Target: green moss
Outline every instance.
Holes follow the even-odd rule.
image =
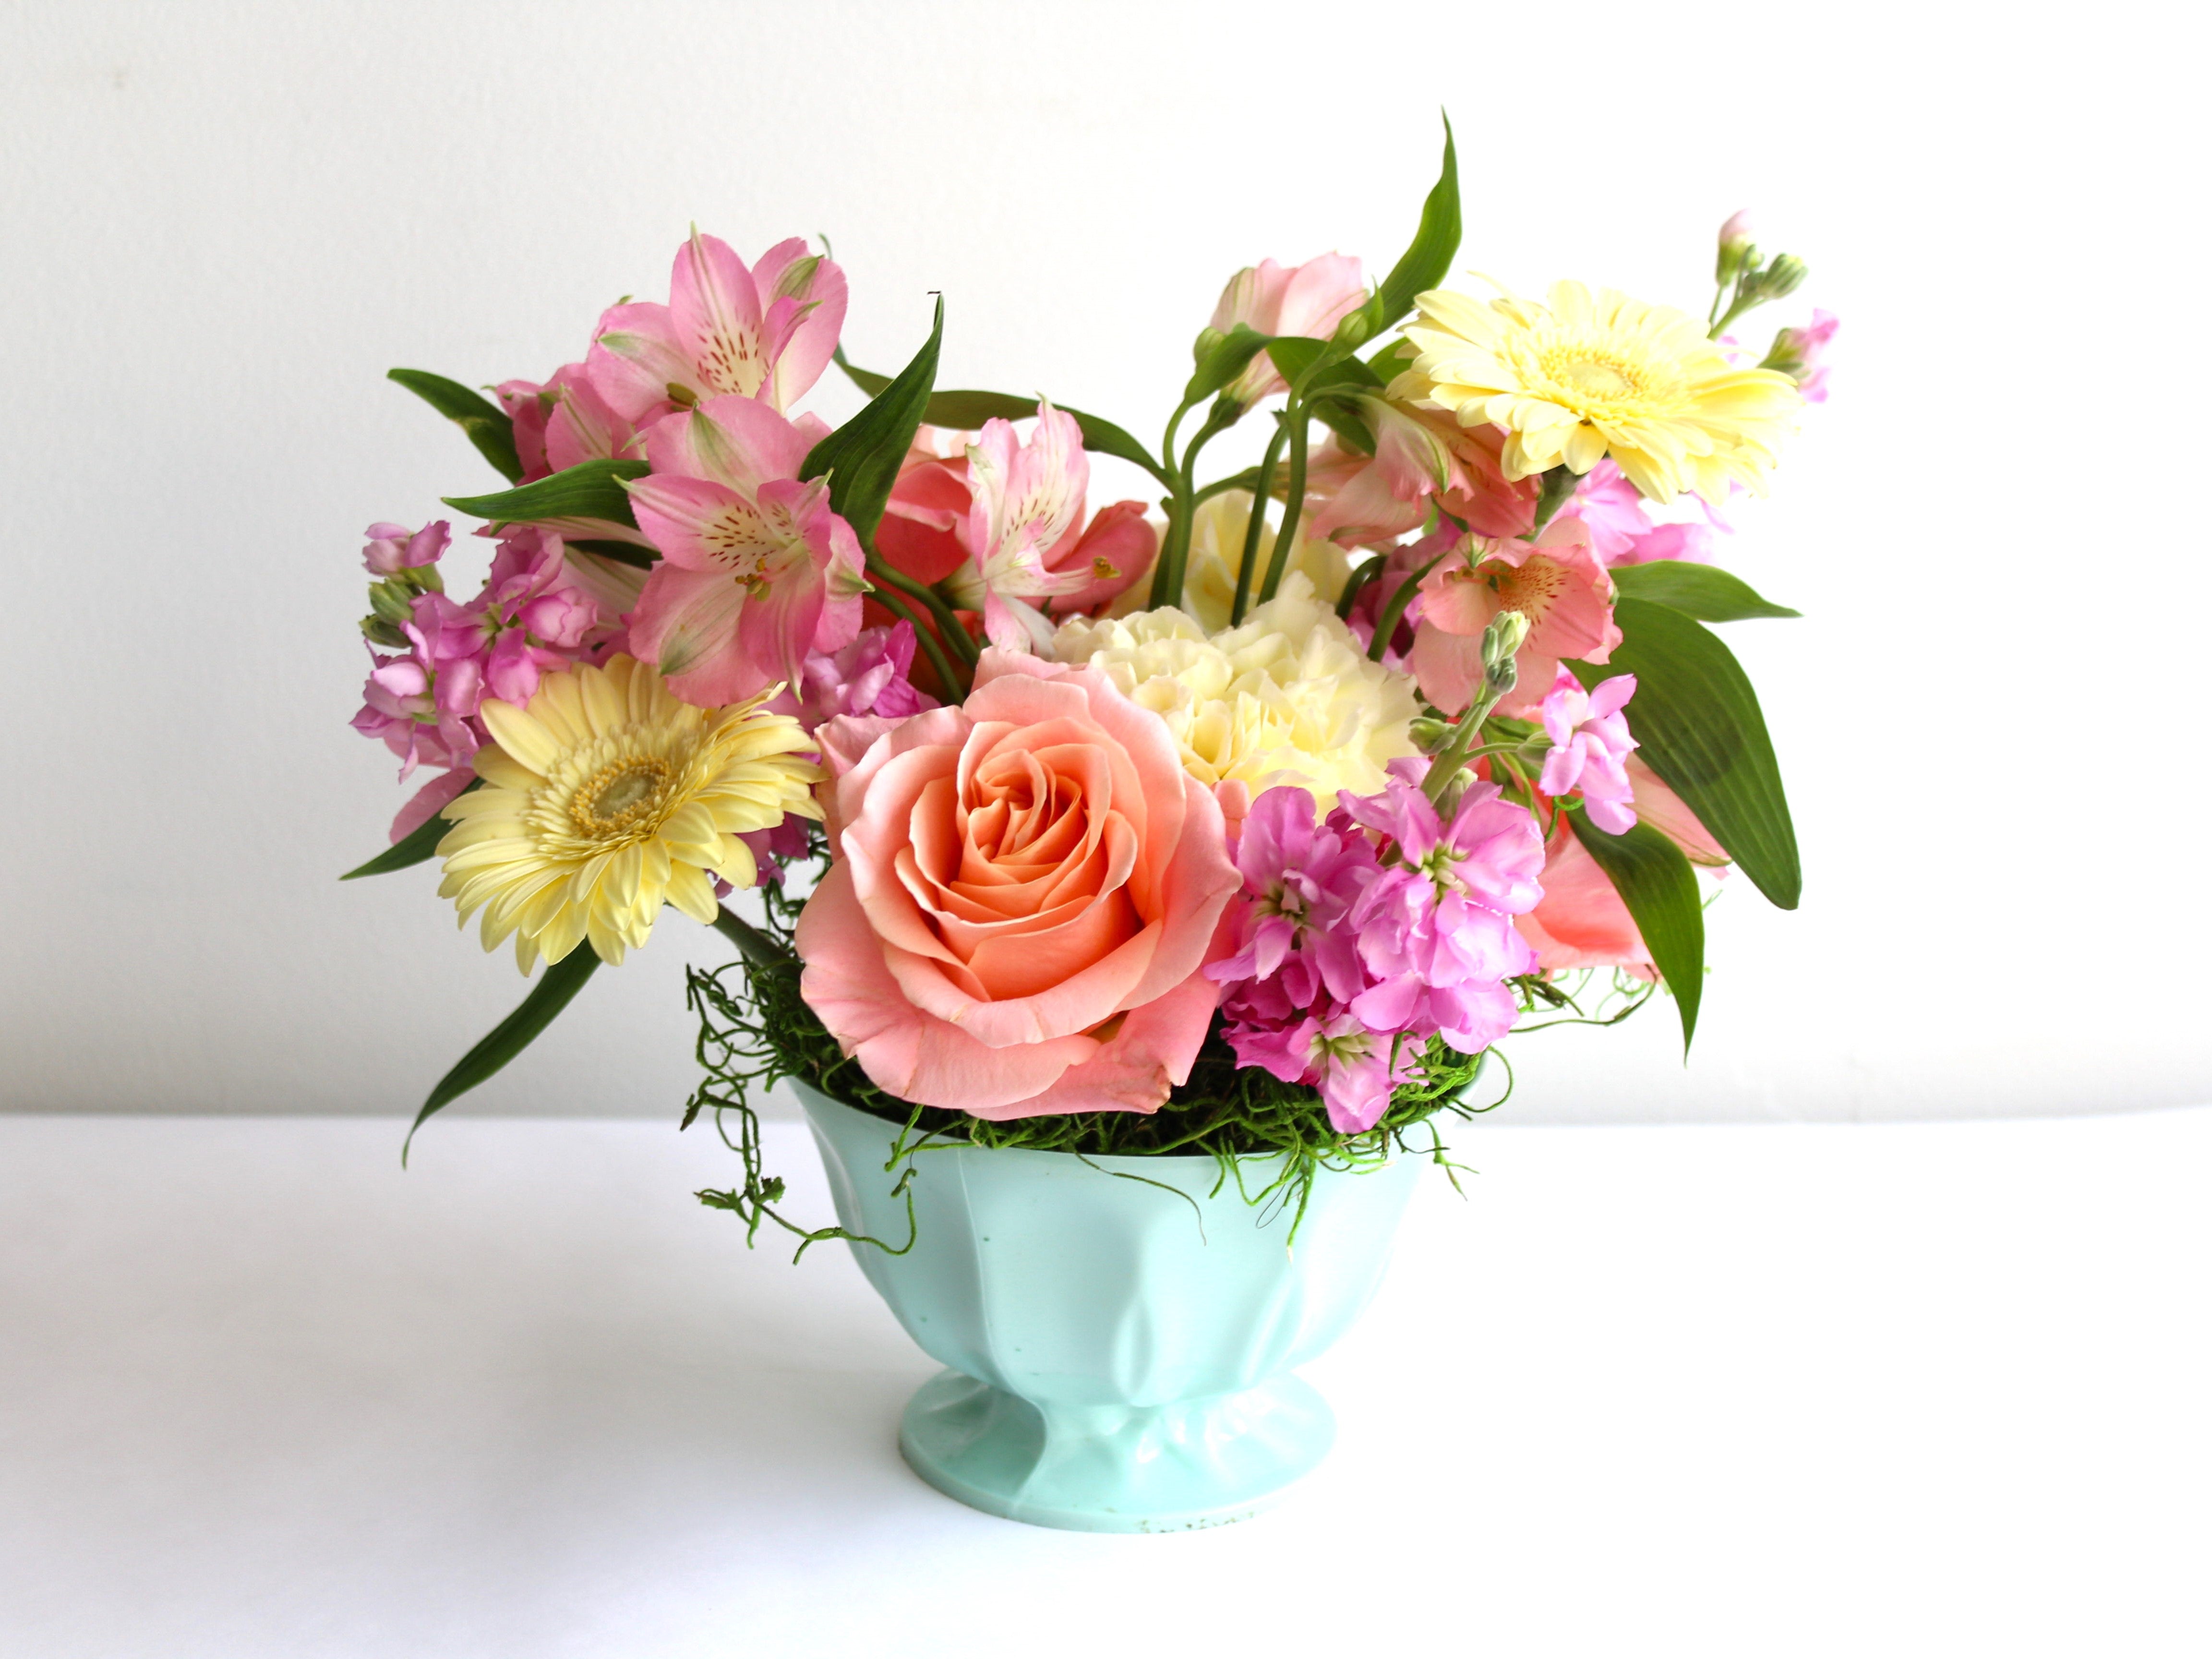
[[[806,1230],[776,1212],[784,1183],[763,1171],[755,1095],[788,1078],[900,1127],[889,1169],[929,1148],[957,1142],[1094,1157],[1209,1155],[1220,1162],[1224,1186],[1233,1184],[1250,1202],[1291,1204],[1301,1217],[1317,1173],[1373,1165],[1410,1152],[1454,1170],[1437,1126],[1440,1119],[1468,1120],[1502,1103],[1511,1091],[1511,1068],[1496,1049],[1469,1057],[1432,1038],[1417,1062],[1418,1078],[1398,1091],[1383,1118],[1368,1132],[1346,1135],[1332,1127],[1317,1091],[1282,1082],[1259,1067],[1240,1067],[1216,1024],[1195,1061],[1189,1079],[1157,1113],[1081,1113],[994,1122],[904,1102],[878,1088],[841,1048],[800,995],[800,967],[790,943],[800,900],[775,889],[767,891],[767,936],[779,949],[713,971],[690,970],[688,1003],[702,1020],[697,1055],[706,1077],[689,1103],[684,1125],[710,1111],[725,1141],[744,1160],[745,1181],[732,1188],[700,1193],[701,1200],[744,1218],[750,1243],[768,1221],[800,1237],[799,1251],[824,1238],[854,1237],[838,1228]],[[1572,1010],[1553,1023],[1616,1023],[1648,999],[1648,988],[1616,986],[1611,996],[1629,998],[1618,1012],[1585,1017],[1568,989],[1534,976],[1516,982],[1524,1010]],[[1491,1071],[1504,1073],[1501,1087],[1485,1082]]]

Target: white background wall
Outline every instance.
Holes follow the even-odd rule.
[[[401,1112],[521,994],[511,963],[455,934],[431,868],[340,886],[400,801],[388,756],[346,729],[362,681],[360,530],[495,482],[458,434],[380,376],[398,363],[484,383],[580,356],[599,309],[625,292],[655,297],[692,220],[750,253],[789,234],[829,233],[854,284],[848,343],[862,363],[902,362],[945,291],[947,383],[1039,391],[1156,432],[1223,279],[1242,264],[1341,248],[1387,269],[1435,172],[1439,104],[1459,127],[1468,229],[1461,259],[1528,289],[1569,274],[1701,307],[1716,223],[1745,204],[1815,272],[1802,296],[1843,314],[1834,384],[1729,562],[1808,619],[1731,628],[1779,744],[1806,854],[1804,908],[1781,915],[1745,887],[1713,909],[1705,1026],[1686,1070],[1664,1010],[1613,1033],[1547,1035],[1516,1045],[1524,1118],[1876,1116],[2107,1109],[2212,1099],[2203,726],[2205,289],[2199,33],[2163,9],[1603,5],[447,4],[8,7],[0,10],[0,301],[12,340],[0,428],[7,490],[0,734],[0,1104],[15,1109]],[[681,967],[720,953],[672,916],[641,957],[596,981],[538,1047],[460,1110],[671,1115],[692,1084]],[[835,421],[859,399],[827,386],[812,405]]]

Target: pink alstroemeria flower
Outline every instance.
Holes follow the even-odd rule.
[[[562,366],[543,385],[519,380],[501,383],[495,390],[510,420],[526,483],[592,459],[639,457],[643,450],[638,428],[615,412],[592,385],[582,362]]]
[[[1630,754],[1638,745],[1620,710],[1635,693],[1635,675],[1615,676],[1602,682],[1594,692],[1586,692],[1573,674],[1563,666],[1540,707],[1541,722],[1553,746],[1545,758],[1539,787],[1555,799],[1579,788],[1589,821],[1609,834],[1624,834],[1637,823],[1632,787],[1625,766]]]
[[[853,641],[860,628],[864,557],[850,526],[831,510],[823,481],[799,482],[796,473],[825,428],[811,416],[795,423],[750,398],[727,394],[662,420],[647,434],[652,474],[627,486],[640,529],[665,557],[649,575],[629,622],[631,650],[659,667],[676,695],[699,706],[716,707],[741,700],[779,681],[799,686],[809,652],[837,651]]]
[[[1040,404],[1036,424],[1025,442],[1007,420],[989,421],[966,453],[969,507],[957,528],[969,560],[951,573],[945,586],[955,606],[981,612],[987,636],[994,646],[1039,653],[1045,652],[1056,625],[1051,615],[1105,603],[1127,587],[1151,562],[1155,541],[1138,502],[1116,503],[1084,526],[1090,471],[1079,422],[1046,401]]]
[[[1211,325],[1224,334],[1241,323],[1270,337],[1291,337],[1328,339],[1344,317],[1366,301],[1367,294],[1360,260],[1331,252],[1295,266],[1284,266],[1271,259],[1238,272],[1222,291]],[[1265,351],[1257,355],[1227,390],[1238,401],[1248,405],[1270,394],[1287,390],[1287,385]]]
[[[1411,665],[1425,694],[1447,714],[1466,709],[1482,679],[1481,642],[1489,622],[1506,611],[1526,616],[1530,629],[1516,658],[1517,684],[1498,705],[1498,712],[1520,718],[1536,709],[1554,684],[1562,659],[1603,664],[1623,637],[1613,620],[1613,584],[1591,550],[1589,530],[1579,520],[1556,520],[1534,543],[1472,538],[1430,572],[1421,583],[1423,613],[1411,654]]]
[[[641,428],[672,410],[728,394],[755,398],[781,411],[813,385],[832,358],[846,311],[848,289],[842,269],[793,238],[775,246],[750,270],[726,243],[695,231],[675,257],[669,304],[636,303],[615,306],[603,315],[585,365],[590,381],[612,412]]]
[[[1533,526],[1540,479],[1507,480],[1500,458],[1506,434],[1493,426],[1462,427],[1449,415],[1411,409],[1381,398],[1362,396],[1356,400],[1376,442],[1374,456],[1340,459],[1334,450],[1320,457],[1323,477],[1334,468],[1341,483],[1319,507],[1310,533],[1352,545],[1388,541],[1421,526],[1431,501],[1480,536],[1523,537]]]

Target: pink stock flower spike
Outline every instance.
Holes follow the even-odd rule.
[[[1576,677],[1563,667],[1540,708],[1541,721],[1553,746],[1546,757],[1539,784],[1543,793],[1557,798],[1579,788],[1590,821],[1610,834],[1623,834],[1637,823],[1632,789],[1625,763],[1638,744],[1621,711],[1636,691],[1634,675],[1616,676],[1601,682],[1595,692],[1585,692]]]
[[[392,577],[401,571],[434,565],[447,550],[450,541],[450,526],[447,520],[436,520],[412,532],[398,524],[381,522],[368,526],[363,559],[364,568],[379,577]]]

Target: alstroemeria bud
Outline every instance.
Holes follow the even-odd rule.
[[[1716,282],[1725,284],[1738,271],[1753,264],[1755,252],[1752,233],[1752,217],[1747,210],[1737,211],[1724,222],[1718,234]]]
[[[1191,354],[1194,363],[1202,364],[1212,352],[1219,347],[1227,337],[1223,331],[1212,326],[1207,326],[1200,330],[1194,343]]]
[[[1526,615],[1517,611],[1503,611],[1492,620],[1484,631],[1482,651],[1486,687],[1494,696],[1502,696],[1514,688],[1517,677],[1516,659],[1528,634],[1530,624]]]

